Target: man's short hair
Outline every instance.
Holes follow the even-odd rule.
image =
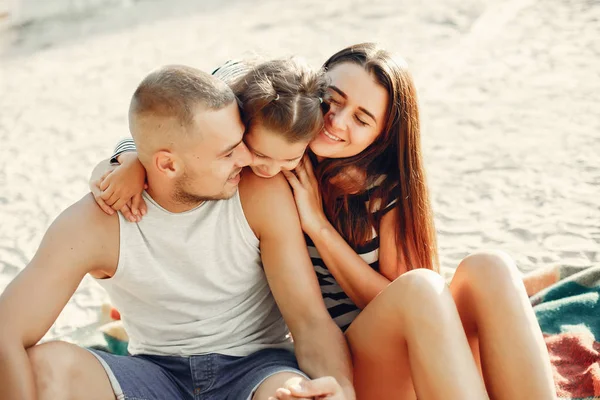
[[[222,81],[200,70],[191,67],[180,65],[169,65],[161,68],[151,73],[140,83],[131,100],[130,113],[140,115],[148,113],[156,116],[177,118],[181,126],[188,126],[193,120],[195,106],[201,105],[213,110],[219,110],[237,99],[230,88]]]

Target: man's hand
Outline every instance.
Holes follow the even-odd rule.
[[[323,400],[321,399],[336,400],[346,400],[343,390],[335,378],[331,377],[324,377],[308,381],[306,380],[289,380],[284,386],[284,387],[277,390],[275,396],[270,398],[269,400],[289,400],[310,399]]]

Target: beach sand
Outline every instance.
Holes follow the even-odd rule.
[[[358,0],[323,2],[312,0],[284,4],[276,1],[131,1],[125,6],[101,9],[76,15],[66,15],[0,32],[0,293],[32,257],[50,223],[64,209],[87,193],[87,181],[94,164],[109,155],[116,141],[128,135],[126,116],[130,96],[141,79],[151,70],[163,64],[184,63],[209,71],[226,60],[256,53],[268,56],[301,55],[317,66],[341,47],[357,42],[378,41],[404,56],[411,66],[420,95],[423,129],[423,145],[436,219],[442,267],[453,268],[467,253],[484,248],[503,249],[512,255],[523,273],[549,264],[598,265],[600,254],[600,3],[592,1],[537,0],[515,1],[457,0],[416,2],[392,0],[373,2]],[[93,326],[106,295],[96,283],[86,278],[46,337],[78,341],[83,327]]]

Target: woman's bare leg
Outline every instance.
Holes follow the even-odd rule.
[[[556,395],[549,358],[542,334],[529,301],[520,275],[512,259],[503,252],[486,252],[471,255],[461,262],[451,283],[450,290],[453,296],[466,333],[475,355],[480,354],[484,379],[491,399],[555,399]]]
[[[404,274],[392,283],[364,309],[352,324],[346,334],[353,357],[356,393],[359,400],[378,399],[414,399],[418,396],[419,400],[440,399],[488,399],[484,385],[473,358],[452,297],[443,280],[438,274],[427,270],[416,270]]]

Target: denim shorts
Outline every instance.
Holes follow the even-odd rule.
[[[291,351],[284,349],[265,349],[244,357],[237,357],[218,354],[209,354],[184,357],[176,356],[137,355],[133,356],[118,356],[101,351],[89,349],[98,359],[104,368],[110,380],[117,400],[175,400],[179,399],[204,400],[250,400],[254,392],[265,379],[279,372],[291,372],[307,377],[299,369],[295,356]]]

